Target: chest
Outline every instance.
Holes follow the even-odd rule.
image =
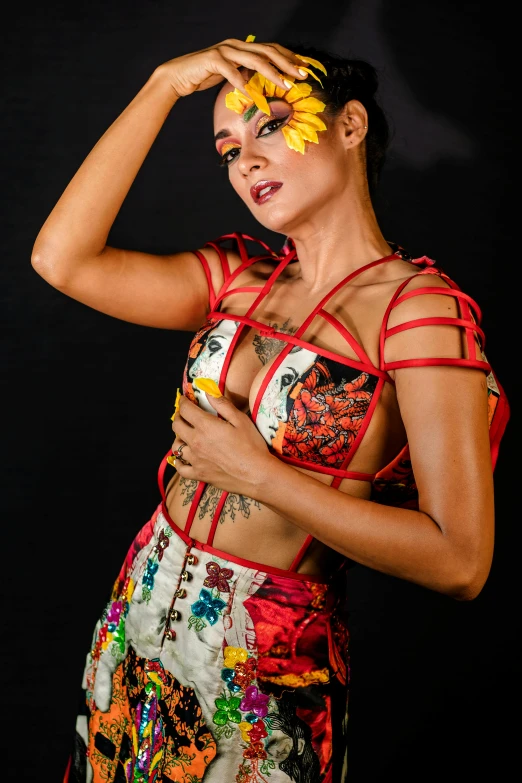
[[[330,306],[328,311],[313,313],[318,304],[309,301],[297,302],[274,297],[270,304],[253,312],[237,296],[234,309],[213,314],[195,335],[190,347],[183,380],[183,393],[209,412],[214,412],[203,393],[192,383],[196,377],[212,378],[239,409],[249,413],[269,446],[287,458],[335,466],[343,464],[348,450],[355,441],[372,403],[379,379],[367,354],[352,333],[360,334],[354,323],[349,332],[340,319],[346,320],[346,297]],[[292,306],[292,317],[284,317]]]

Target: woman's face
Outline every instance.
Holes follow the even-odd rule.
[[[207,333],[205,343],[198,356],[191,366],[188,374],[192,382],[197,377],[210,378],[219,384],[220,376],[224,360],[229,347],[240,322],[228,320],[223,320],[214,328]],[[205,393],[201,391],[193,383],[193,392],[200,407],[207,411],[217,415],[215,410],[209,404]]]
[[[271,444],[277,433],[280,423],[287,421],[287,401],[288,395],[298,378],[302,376],[312,365],[318,356],[309,350],[298,347],[288,354],[278,367],[265,390],[258,412],[255,424],[269,445]]]
[[[317,115],[326,121],[327,130],[318,133],[319,143],[306,142],[304,155],[289,148],[281,129],[293,116],[292,106],[283,99],[269,102],[271,116],[267,115],[259,110],[248,119],[225,106],[225,95],[234,89],[228,82],[220,91],[214,107],[214,129],[217,153],[228,168],[230,183],[258,221],[271,230],[290,235],[302,224],[313,218],[317,219],[318,212],[346,189],[350,180],[350,167],[338,122],[326,119],[324,114]],[[258,203],[251,194],[252,185],[265,180],[283,183],[265,203]]]

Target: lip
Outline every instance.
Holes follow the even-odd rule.
[[[250,188],[250,193],[252,198],[256,204],[260,205],[264,203],[272,197],[283,185],[283,183],[279,181],[263,180],[258,182]],[[273,188],[261,197],[259,197],[258,193],[267,187]]]

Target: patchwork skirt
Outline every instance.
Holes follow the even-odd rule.
[[[75,746],[65,780],[69,783],[162,783],[283,783],[345,783],[347,771],[346,736],[348,688],[348,635],[342,570],[327,581],[246,561],[190,539],[174,524],[161,504],[133,542],[113,589],[111,599],[97,624],[84,671],[82,705],[77,721]]]

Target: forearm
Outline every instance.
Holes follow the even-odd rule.
[[[253,497],[267,507],[348,558],[368,567],[382,572],[458,598],[466,598],[469,582],[465,553],[452,543],[433,519],[421,511],[386,506],[340,492],[314,479],[271,456],[266,462],[266,468],[252,489]]]
[[[63,274],[76,264],[96,256],[104,249],[111,227],[132,184],[152,145],[178,97],[161,72],[155,71],[136,96],[101,137],[75,174],[39,232],[33,250],[33,264],[52,264],[54,275]]]

